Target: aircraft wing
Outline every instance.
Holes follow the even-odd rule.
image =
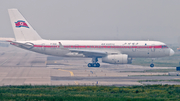
[[[109,54],[122,54],[118,51],[112,50],[114,51],[110,50],[101,50],[103,51],[99,50],[95,50],[81,49],[68,49],[70,52],[75,53],[82,54],[86,57],[98,57],[99,58],[107,56]],[[61,43],[60,41],[59,44],[60,48],[64,48],[64,47]]]
[[[85,57],[103,57],[108,55],[108,53],[104,51],[94,50],[86,50],[74,49],[70,49],[70,52],[76,52],[76,53],[85,55]]]

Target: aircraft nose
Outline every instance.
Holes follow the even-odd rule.
[[[169,56],[175,55],[174,54],[174,52],[171,48],[170,51]]]

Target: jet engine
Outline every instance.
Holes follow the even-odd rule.
[[[129,55],[123,54],[119,54],[117,55],[109,55],[105,57],[102,58],[102,62],[114,64],[125,64],[129,63],[128,56]]]

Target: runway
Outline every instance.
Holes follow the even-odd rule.
[[[91,59],[83,58],[70,58],[54,57],[36,53],[21,49],[11,46],[9,47],[0,47],[0,86],[7,85],[103,85],[108,86],[112,85],[117,86],[129,86],[133,85],[156,84],[180,84],[180,82],[174,81],[169,81],[172,80],[179,80],[180,78],[180,77],[175,75],[173,76],[169,76],[168,73],[170,72],[156,72],[157,68],[158,70],[162,69],[175,70],[175,67],[156,67],[152,68],[144,66],[140,66],[132,65],[127,64],[117,65],[102,63],[100,68],[92,68],[87,67],[87,63],[91,61]],[[162,81],[154,82],[138,82],[141,80],[160,80]],[[150,70],[155,70],[151,72]]]

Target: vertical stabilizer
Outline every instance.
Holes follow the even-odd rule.
[[[40,40],[42,39],[38,34],[31,26],[26,20],[20,13],[17,9],[8,9],[9,14],[11,22],[15,36],[16,41],[27,41],[36,40]]]

